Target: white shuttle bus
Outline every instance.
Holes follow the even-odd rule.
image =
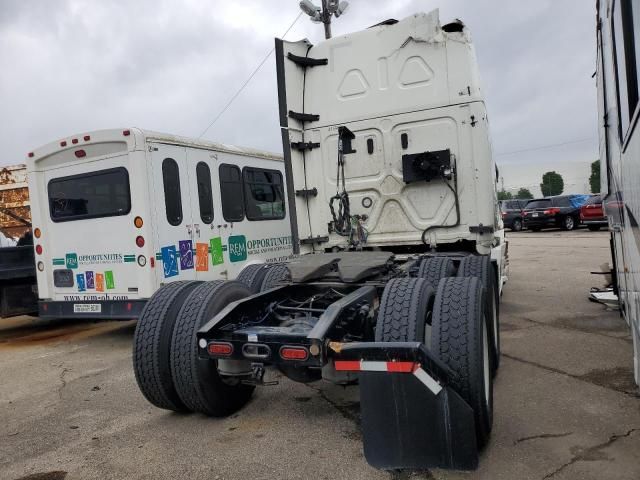
[[[640,120],[640,32],[640,2],[633,0],[599,0],[597,4],[597,35],[598,57],[597,69],[601,178],[601,193],[610,228],[614,276],[614,288],[619,296],[621,311],[631,330],[634,349],[634,371],[636,384],[640,384],[640,172],[640,136],[638,124]]]
[[[46,145],[28,154],[27,160],[39,297],[40,317],[137,318],[149,297],[164,283],[182,280],[233,280],[246,265],[289,259],[292,250],[288,212],[285,206],[284,168],[282,158],[275,154],[130,128],[98,131],[76,135]]]

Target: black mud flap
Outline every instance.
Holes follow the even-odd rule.
[[[368,464],[380,469],[418,469],[436,468],[466,470],[476,469],[478,465],[478,453],[473,410],[448,383],[455,373],[438,359],[422,343],[400,342],[356,342],[342,345],[335,353],[335,369],[360,371],[360,396],[364,453]]]
[[[442,468],[464,470],[472,470],[478,467],[478,459],[473,412],[471,408],[451,387],[444,386],[436,395],[414,375],[405,373],[361,372],[360,377],[360,395],[364,452],[367,462],[378,469],[413,469]]]

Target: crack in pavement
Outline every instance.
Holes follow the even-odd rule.
[[[358,426],[360,425],[360,419],[349,410],[349,407],[340,404],[331,399],[327,396],[323,390],[310,384],[305,383],[304,385],[317,393],[323,400],[329,404],[341,414],[345,418],[353,422]]]
[[[616,388],[591,381],[584,376],[576,375],[567,372],[556,368],[543,365],[539,363],[516,357],[502,352],[500,356],[545,370],[572,378],[588,384],[596,386],[620,393],[621,393],[632,398],[640,398],[640,394],[638,393]]]
[[[531,436],[523,437],[516,439],[513,443],[514,446],[520,443],[536,439],[540,439],[559,438],[568,436],[573,434],[573,432],[566,432],[564,433],[555,433],[557,434],[549,433],[545,433]]]
[[[64,377],[67,372],[71,371],[71,368],[66,367],[62,367],[62,364],[56,366],[59,368],[63,368],[59,375],[59,380],[61,381],[61,385],[58,389],[58,395],[61,399],[62,397],[62,391],[66,386],[67,385],[66,381]]]
[[[573,332],[579,332],[603,337],[611,339],[616,339],[628,343],[632,343],[632,339],[628,338],[610,335],[603,333],[590,330],[576,328],[563,325],[559,325],[553,324],[531,319],[531,318],[523,316],[517,316],[516,314],[516,318],[524,321],[529,322],[541,327],[546,327],[570,331]]]
[[[633,428],[622,434],[614,434],[610,436],[608,440],[600,444],[590,447],[581,450],[578,454],[573,456],[569,461],[562,465],[552,472],[544,476],[542,480],[546,480],[553,477],[575,463],[582,461],[588,461],[593,460],[593,455],[597,453],[601,450],[611,445],[621,438],[629,437],[635,432],[640,430],[640,428]]]

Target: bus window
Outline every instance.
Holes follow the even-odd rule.
[[[281,219],[285,217],[285,212],[282,175],[279,171],[245,167],[243,171],[245,206],[247,218],[252,221],[259,220]]]
[[[177,162],[171,158],[167,158],[163,160],[162,168],[165,202],[165,207],[167,220],[171,225],[176,226],[180,225],[183,217],[181,199],[181,195],[179,173],[179,168]]]
[[[243,196],[241,174],[240,170],[236,165],[221,164],[219,168],[220,186],[222,209],[224,219],[229,222],[238,222],[244,220],[244,213],[242,197]]]
[[[620,132],[621,140],[625,138],[638,103],[639,95],[636,50],[634,43],[634,23],[637,24],[639,20],[632,17],[640,17],[640,12],[632,11],[632,0],[620,0],[614,5],[613,18],[614,52],[615,56],[618,97]]]
[[[214,218],[213,205],[211,182],[211,175],[209,166],[203,162],[199,162],[196,167],[196,177],[198,192],[200,215],[203,223],[207,224],[211,224]]]
[[[130,189],[128,171],[124,168],[120,167],[52,179],[48,184],[48,196],[51,220],[58,222],[123,215],[129,214],[131,208]]]

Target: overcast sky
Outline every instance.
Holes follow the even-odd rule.
[[[199,136],[271,48],[274,36],[281,36],[299,12],[297,0],[0,0],[0,164],[22,163],[27,151],[56,139],[91,130],[132,126],[195,137]],[[597,158],[597,126],[595,72],[595,0],[351,0],[348,12],[333,23],[334,35],[362,29],[387,18],[401,18],[416,12],[439,8],[443,24],[457,17],[469,26],[476,47],[491,123],[495,155],[499,164],[542,162],[591,161]],[[205,138],[217,141],[281,152],[278,127],[275,63],[272,56]],[[292,40],[308,37],[314,44],[323,39],[322,28],[303,15],[285,38]],[[525,152],[517,151],[572,141],[568,145]]]

